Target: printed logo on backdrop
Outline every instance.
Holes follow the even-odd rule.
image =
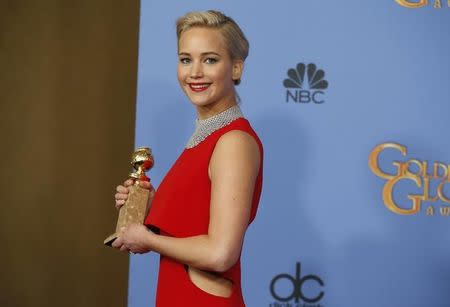
[[[278,274],[271,280],[270,289],[271,294],[275,301],[269,304],[269,307],[325,307],[320,302],[324,295],[324,291],[320,289],[325,285],[322,279],[316,275],[311,274],[303,276],[301,274],[301,262],[296,262],[295,276],[287,273]]]
[[[390,161],[380,160],[380,154],[387,149],[393,149],[401,153],[402,156],[408,156],[407,147],[396,143],[383,143],[375,147],[371,152],[369,156],[369,167],[374,174],[386,181],[382,191],[382,196],[385,206],[391,211],[397,214],[404,215],[414,215],[424,211],[427,216],[432,216],[437,215],[450,217],[450,164],[439,162],[428,163],[429,161],[411,158],[405,161]],[[413,188],[406,189],[409,191],[407,196],[403,198],[402,205],[397,201],[394,200],[394,193],[397,187],[403,184]],[[395,170],[392,174],[382,170],[380,166],[383,162],[393,165]],[[420,193],[416,193],[418,189]]]
[[[403,0],[395,0],[397,3],[404,7],[409,8],[420,8],[425,7],[432,4],[434,8],[439,9],[443,7],[444,6],[446,6],[450,8],[450,0],[421,0],[417,1]]]
[[[325,73],[323,69],[318,69],[314,63],[310,63],[306,65],[303,63],[298,63],[295,68],[290,68],[287,73],[289,78],[284,79],[283,84],[286,89],[286,102],[303,103],[308,103],[312,102],[316,104],[321,104],[325,102],[324,97],[325,91],[328,87],[328,81],[324,79]]]

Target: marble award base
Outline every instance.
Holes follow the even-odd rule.
[[[147,204],[149,196],[149,190],[141,187],[137,184],[133,184],[135,185],[130,186],[130,189],[127,200],[120,210],[115,233],[111,235],[104,240],[104,245],[111,246],[114,241],[118,236],[121,228],[135,223],[139,224],[143,224],[146,212]]]

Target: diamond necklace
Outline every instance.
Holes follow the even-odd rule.
[[[234,120],[238,118],[244,117],[240,107],[236,104],[222,112],[215,115],[206,119],[196,119],[195,124],[195,131],[191,136],[185,148],[190,148],[194,147],[203,141],[204,139],[215,131],[229,124]]]

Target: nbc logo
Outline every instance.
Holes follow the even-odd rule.
[[[313,103],[320,104],[326,101],[321,97],[325,94],[323,90],[328,89],[328,82],[324,78],[326,73],[321,69],[317,69],[315,64],[311,63],[306,65],[303,63],[298,63],[296,68],[290,68],[287,73],[289,78],[284,79],[283,84],[286,89],[286,102],[292,101],[299,103],[308,103],[312,101]],[[305,72],[307,77],[305,81]]]

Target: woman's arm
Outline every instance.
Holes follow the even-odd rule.
[[[246,230],[250,216],[254,188],[260,165],[260,157],[259,148],[254,138],[245,132],[237,130],[233,130],[220,137],[216,145],[210,161],[209,173],[211,180],[211,191],[210,218],[208,234],[183,238],[177,238],[154,234],[147,231],[144,226],[136,225],[130,226],[116,242],[125,246],[124,250],[129,249],[134,252],[141,252],[144,247],[148,250],[154,251],[200,269],[216,271],[226,271],[236,262],[240,254]],[[141,246],[136,245],[137,240],[141,242]]]

